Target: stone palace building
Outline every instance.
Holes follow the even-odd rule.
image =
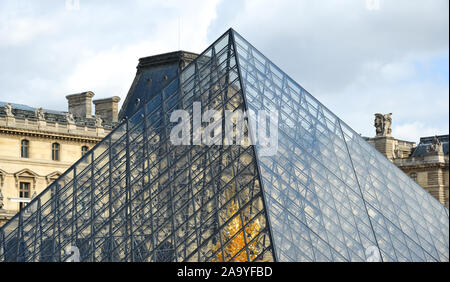
[[[433,196],[448,208],[449,206],[449,135],[433,136],[420,138],[418,146],[413,142],[396,139],[392,136],[391,127],[392,121],[391,114],[381,115],[383,114],[375,114],[375,118],[376,136],[372,138],[364,138],[382,154],[396,165]]]
[[[0,102],[0,227],[27,204],[33,197],[41,192],[108,134],[117,122],[119,97],[113,97],[105,99],[94,100],[95,108],[95,116],[92,116],[92,100],[94,93],[90,91],[66,96],[68,103],[68,112],[50,110],[5,102]]]

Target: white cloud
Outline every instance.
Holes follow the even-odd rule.
[[[0,47],[13,47],[18,45],[22,45],[38,38],[40,35],[47,34],[57,31],[57,26],[46,20],[37,19],[33,18],[16,18],[8,21],[4,21],[2,25],[0,25]]]
[[[67,109],[66,95],[92,89],[96,94],[96,98],[118,95],[124,100],[133,79],[139,58],[180,49],[197,52],[201,52],[209,43],[207,39],[207,28],[215,16],[217,1],[201,0],[184,2],[173,1],[135,1],[135,6],[119,1],[113,1],[103,4],[96,2],[80,1],[80,9],[76,11],[66,11],[64,3],[48,2],[45,8],[40,7],[46,13],[41,16],[38,12],[39,7],[35,7],[30,1],[26,14],[10,12],[4,20],[0,20],[0,35],[4,35],[0,44],[0,68],[0,84],[3,88],[0,92],[0,100],[58,109]],[[21,11],[21,7],[15,7],[14,2],[10,2],[9,9]],[[46,97],[44,106],[42,97]]]
[[[96,99],[118,94],[123,101],[134,77],[138,58],[179,49],[201,52],[231,26],[235,29],[353,128],[364,135],[373,136],[373,113],[378,112],[393,112],[393,133],[410,137],[414,141],[426,133],[420,133],[421,127],[417,126],[414,134],[405,135],[405,126],[418,123],[431,130],[448,132],[448,72],[448,42],[448,0],[436,0],[425,3],[419,0],[380,0],[380,10],[368,10],[364,0],[286,0],[274,2],[270,0],[240,0],[152,1],[136,0],[132,3],[120,1],[80,1],[80,11],[66,11],[63,1],[40,2],[24,0],[16,1],[4,0],[0,4],[0,100],[66,110],[66,94],[88,90],[96,92]],[[442,66],[438,69],[424,70],[424,66],[432,66],[436,59]]]
[[[111,96],[116,95],[121,97],[123,102],[135,75],[138,58],[156,54],[174,51],[180,47],[199,52],[207,45],[206,39],[207,27],[209,23],[215,16],[215,1],[195,1],[198,3],[181,4],[174,1],[165,2],[166,8],[174,8],[179,9],[178,14],[162,22],[158,26],[154,26],[147,36],[123,46],[113,46],[108,49],[102,49],[95,52],[90,52],[78,62],[61,87],[64,92],[80,92],[86,90],[92,90],[97,94],[96,98]],[[189,19],[184,23],[184,18]],[[178,31],[182,32],[178,37]]]
[[[219,4],[221,11],[210,29],[210,40],[220,31],[230,26],[235,29],[268,57],[353,128],[364,135],[374,136],[373,114],[377,112],[393,113],[393,124],[403,125],[421,121],[428,128],[448,132],[448,79],[438,81],[437,75],[425,73],[422,64],[430,65],[433,60],[439,60],[448,67],[448,52],[449,48],[448,1],[438,0],[425,3],[419,0],[380,1],[380,7],[376,10],[366,9],[365,1],[353,0],[332,0],[310,1],[306,0],[280,1],[275,6],[271,0],[248,0],[243,6],[241,1],[235,1],[229,6],[229,0]],[[416,140],[426,132],[408,136]]]
[[[81,92],[85,90],[94,90],[98,94],[95,98],[117,95],[124,98],[131,84],[135,75],[138,56],[142,57],[146,54],[155,54],[161,52],[165,47],[164,42],[154,42],[143,41],[143,42],[127,46],[124,48],[119,48],[115,47],[110,49],[88,55],[77,64],[61,86],[63,92],[70,93]]]
[[[395,132],[396,137],[403,140],[409,140],[417,143],[420,141],[415,137],[419,136],[423,137],[430,136],[448,134],[448,132],[440,128],[434,128],[429,126],[422,122],[414,122],[412,123],[406,123],[400,126],[393,127],[393,132]]]

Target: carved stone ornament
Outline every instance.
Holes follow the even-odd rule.
[[[442,143],[437,136],[435,136],[432,141],[432,142],[431,146],[427,148],[429,152],[442,152],[443,150]]]
[[[375,118],[374,125],[376,129],[376,136],[390,136],[392,131],[391,129],[392,121],[392,113],[386,114],[375,113]]]
[[[102,127],[102,123],[103,121],[100,116],[95,116],[95,126],[98,127]]]
[[[5,105],[5,110],[6,116],[10,117],[14,117],[14,114],[12,112],[12,108],[11,103],[10,105],[9,103]]]
[[[38,120],[45,120],[45,117],[44,112],[42,108],[39,108],[35,110],[35,115]]]
[[[66,113],[65,116],[66,119],[69,124],[75,124],[75,120],[73,114],[71,113]]]

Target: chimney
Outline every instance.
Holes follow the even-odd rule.
[[[92,98],[95,94],[91,91],[65,96],[68,101],[68,106],[69,112],[73,114],[75,117],[90,118],[91,118],[92,114]]]
[[[95,105],[95,115],[101,117],[103,121],[110,122],[117,122],[118,120],[118,104],[121,98],[117,96],[113,96],[113,97],[102,99],[94,100],[93,102]]]

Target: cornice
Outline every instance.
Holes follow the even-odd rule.
[[[85,136],[77,134],[60,133],[52,132],[27,129],[21,129],[8,127],[0,126],[0,134],[7,134],[24,136],[41,137],[58,140],[82,141],[85,142],[96,143],[102,140],[104,136],[98,136],[100,137],[92,136]]]
[[[447,169],[449,168],[449,164],[447,163],[427,163],[425,164],[407,165],[396,165],[401,169],[406,169],[410,170],[415,169],[423,169],[438,168]]]
[[[17,164],[23,167],[26,166],[36,166],[50,168],[55,170],[55,172],[61,169],[65,170],[69,168],[74,163],[72,162],[56,161],[37,159],[27,159],[25,160],[21,158],[3,157],[5,156],[1,157],[0,158],[0,163],[5,164]],[[6,175],[11,175],[17,173],[17,171],[13,172],[8,172],[4,169],[0,171],[0,172],[4,172],[2,173]],[[38,174],[36,175],[43,176],[48,176],[46,175],[42,175]],[[28,168],[33,171],[33,168],[29,167]]]

